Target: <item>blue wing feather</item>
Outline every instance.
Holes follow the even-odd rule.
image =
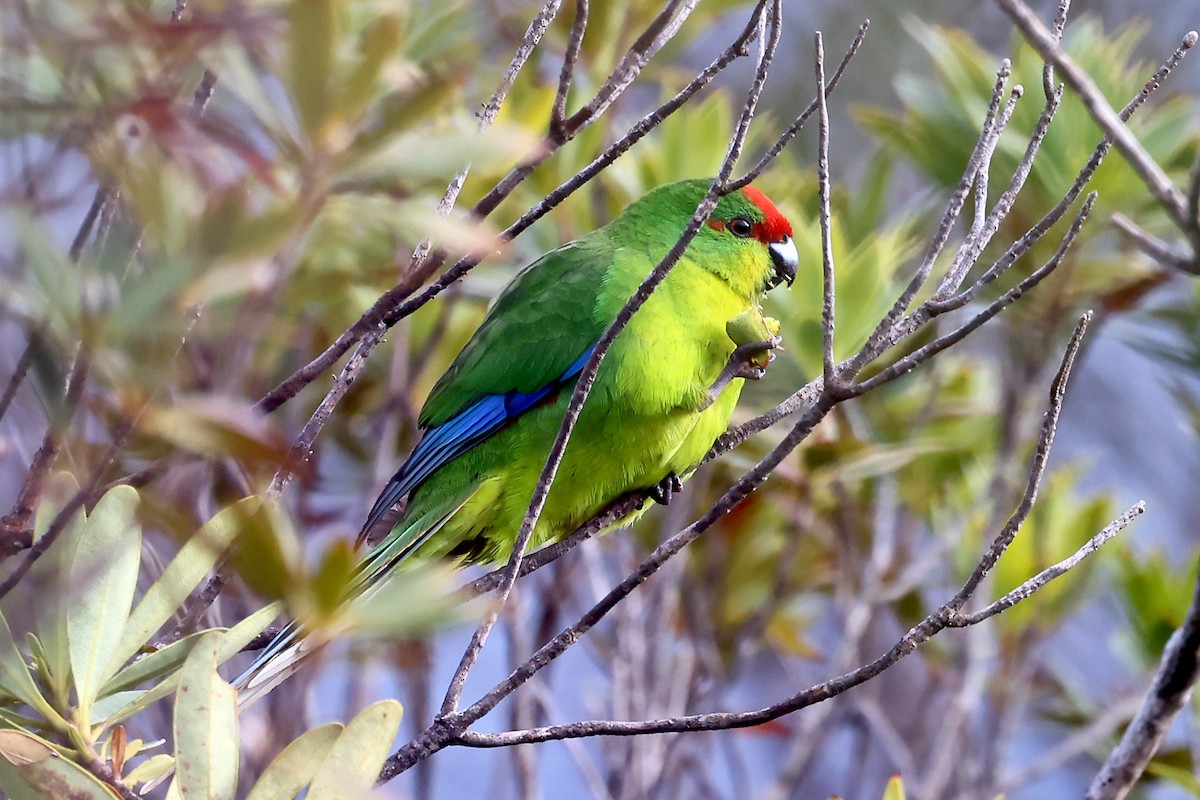
[[[490,436],[578,376],[594,349],[593,344],[553,382],[530,393],[516,391],[485,396],[442,424],[429,429],[423,436],[408,458],[387,484],[372,508],[362,529],[365,536],[401,498],[414,490],[439,468]]]

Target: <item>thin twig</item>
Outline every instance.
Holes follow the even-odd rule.
[[[924,285],[932,271],[935,262],[949,239],[950,234],[985,158],[992,138],[999,133],[995,121],[1003,95],[1003,90],[1012,71],[1007,59],[998,72],[991,100],[978,138],[959,183],[949,199],[938,228],[921,262],[909,283],[868,338],[867,343],[845,369],[846,378],[852,380],[869,360],[869,354],[887,346],[891,334],[897,323]]]
[[[1171,244],[1155,236],[1139,226],[1123,214],[1116,212],[1110,217],[1114,225],[1125,235],[1132,239],[1135,246],[1141,251],[1163,265],[1195,275],[1200,273],[1200,261]]]
[[[811,687],[784,700],[758,710],[738,712],[715,712],[660,719],[633,721],[594,720],[495,734],[482,734],[470,730],[458,736],[453,743],[474,748],[491,748],[546,741],[599,736],[625,736],[658,733],[717,730],[751,727],[762,724],[839,695],[875,677],[918,648],[939,632],[954,625],[955,616],[948,602],[911,629],[885,653],[871,662],[844,674]],[[1106,531],[1115,526],[1124,527],[1144,510],[1144,504],[1139,503],[1106,526]]]
[[[69,429],[82,396],[91,364],[91,351],[89,345],[80,345],[68,376],[61,401],[51,412],[47,430],[33,458],[11,509],[0,521],[0,561],[32,544],[31,517],[41,497],[42,489]]]
[[[39,326],[29,331],[26,344],[0,397],[0,420],[5,416],[35,359],[35,355],[42,344],[43,328]]]
[[[825,386],[830,389],[834,388],[837,381],[834,352],[835,304],[835,274],[831,227],[829,156],[829,120],[825,91],[823,39],[820,32],[815,33],[815,70],[817,90],[818,126],[818,157],[817,161],[819,214],[822,254],[822,323],[823,377]]]
[[[380,328],[363,338],[357,349],[334,380],[334,384],[294,441],[283,464],[276,473],[267,491],[267,496],[276,500],[282,495],[295,472],[311,457],[313,446],[318,435],[331,416],[336,405],[351,387],[366,364],[367,359],[381,340],[384,330]]]
[[[1063,51],[1058,41],[1022,0],[996,0],[997,5],[1006,13],[1045,62],[1053,65],[1067,85],[1079,96],[1095,122],[1104,130],[1150,191],[1181,229],[1190,230],[1186,199],[1109,104],[1090,76]],[[1184,46],[1190,48],[1196,44],[1198,34],[1193,31],[1184,39]]]
[[[1055,19],[1051,31],[1051,36],[1054,42],[1060,43],[1070,9],[1071,0],[1060,0]],[[1052,62],[1046,61],[1043,66],[1043,91],[1048,103],[1056,93],[1054,74],[1054,68]]]
[[[1120,800],[1126,796],[1143,772],[1159,746],[1176,714],[1186,705],[1200,673],[1200,581],[1198,581],[1184,622],[1172,635],[1166,646],[1150,687],[1139,711],[1093,781],[1086,795],[1086,800]]]
[[[570,88],[573,81],[574,71],[580,54],[589,16],[589,7],[588,0],[576,0],[576,11],[569,35],[555,98],[551,112],[550,131],[562,135],[566,120],[566,105]]]
[[[94,469],[87,483],[69,499],[51,522],[44,534],[28,548],[24,557],[0,585],[0,600],[16,587],[36,562],[49,548],[70,522],[76,512],[97,502],[107,488],[100,483],[104,473],[109,469],[135,427],[133,421],[119,425],[108,447]]]

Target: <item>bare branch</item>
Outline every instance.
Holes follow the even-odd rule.
[[[1168,213],[1183,230],[1191,230],[1185,198],[1111,107],[1089,75],[1063,51],[1056,38],[1040,21],[1022,0],[995,0],[999,6],[1022,32],[1027,40],[1048,64],[1053,65],[1061,75],[1063,80],[1081,99],[1092,117],[1114,142],[1117,148],[1138,174],[1151,192]],[[1184,40],[1184,48],[1194,47],[1198,35],[1191,31]]]
[[[310,458],[315,440],[330,417],[336,405],[354,383],[371,353],[381,340],[384,330],[382,326],[363,338],[355,352],[335,379],[334,384],[293,443],[285,462],[276,473],[266,493],[269,497],[277,499],[282,495],[296,470]]]
[[[1149,233],[1120,212],[1115,212],[1111,218],[1112,222],[1122,233],[1130,238],[1138,249],[1161,264],[1191,274],[1200,274],[1200,265],[1194,257],[1182,251],[1177,247]]]
[[[816,54],[814,58],[817,89],[818,126],[818,157],[817,161],[819,208],[822,251],[822,321],[823,377],[826,389],[833,389],[837,381],[834,352],[835,314],[835,274],[831,227],[829,157],[829,118],[826,103],[824,69],[824,50],[821,32],[816,32],[815,37]]]
[[[85,344],[79,347],[67,378],[62,398],[51,412],[47,430],[38,449],[35,453],[12,508],[0,521],[0,536],[4,539],[0,549],[0,561],[28,546],[32,541],[30,521],[41,496],[42,489],[69,429],[80,401],[91,364],[91,347]]]
[[[1047,568],[979,611],[968,615],[955,613],[950,615],[948,622],[949,627],[967,627],[979,623],[1008,609],[1031,596],[1048,583],[1072,570],[1087,557],[1094,553],[1145,511],[1146,505],[1144,501],[1140,501],[1127,510],[1089,540],[1069,557]]]
[[[1070,0],[1060,0],[1054,23],[1051,32],[1051,37],[1055,43],[1061,41],[1070,7]],[[1043,64],[1043,92],[1048,103],[1056,93],[1053,65],[1048,61]]]
[[[958,185],[950,197],[937,231],[912,279],[869,337],[867,343],[845,369],[846,379],[853,379],[869,360],[868,354],[883,348],[897,322],[912,302],[928,278],[935,262],[945,245],[989,149],[989,143],[993,137],[1000,135],[995,121],[1003,94],[1004,87],[1011,73],[1011,66],[1006,59],[998,72],[991,101],[979,137]]]
[[[573,81],[574,70],[578,60],[587,25],[589,13],[588,0],[576,0],[576,12],[569,35],[564,57],[558,86],[551,114],[550,131],[562,136],[566,132],[562,130],[566,122],[566,105],[569,91]]]
[[[1120,800],[1126,796],[1155,753],[1176,714],[1187,703],[1200,671],[1200,581],[1198,581],[1184,623],[1171,635],[1142,706],[1089,788],[1085,800]]]

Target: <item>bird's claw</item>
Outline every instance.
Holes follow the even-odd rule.
[[[774,335],[766,340],[746,343],[735,348],[726,365],[710,388],[701,411],[712,405],[732,380],[739,378],[754,380],[760,379],[765,375],[767,367],[775,357],[774,350],[780,347],[782,340],[780,336]]]
[[[669,505],[674,495],[682,490],[682,482],[674,472],[668,474],[665,478],[649,490],[649,497],[657,503],[664,505]]]

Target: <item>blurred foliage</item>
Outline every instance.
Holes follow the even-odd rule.
[[[175,614],[236,538],[266,527],[253,521],[264,516],[264,503],[253,497],[225,510],[194,534],[134,603],[143,549],[136,491],[120,486],[107,493],[88,515],[80,511],[38,564],[33,580],[42,588],[33,628],[20,639],[0,612],[0,788],[13,798],[112,797],[117,795],[90,770],[90,764],[106,765],[129,786],[155,782],[179,766],[169,797],[233,798],[238,785],[239,741],[236,691],[217,674],[217,668],[239,652],[279,614],[272,604],[229,629],[208,629],[157,647],[150,640]],[[401,706],[393,700],[368,707],[345,726],[333,723],[312,730],[285,748],[249,796],[289,799],[308,786],[308,797],[358,796],[372,785],[399,727]],[[422,633],[433,623],[451,618],[430,595],[442,586],[419,578],[404,591],[422,591],[422,600],[387,598],[388,613],[359,614],[355,621],[376,620],[375,632]],[[165,743],[127,739],[125,723],[161,699],[174,696],[173,755],[150,753]],[[350,573],[322,568],[307,583],[291,574],[290,594],[307,590],[312,597],[346,594]],[[70,475],[59,474],[38,512],[37,536],[41,536],[58,511],[60,500],[78,489]],[[309,624],[322,624],[322,617],[308,616]],[[283,570],[266,562],[260,571]],[[330,603],[316,611],[331,615]],[[293,608],[317,605],[293,602]]]

